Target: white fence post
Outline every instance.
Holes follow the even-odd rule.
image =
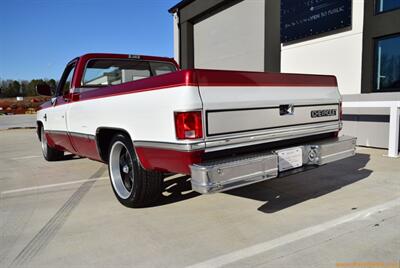
[[[399,121],[399,106],[393,105],[390,108],[390,117],[389,138],[389,145],[388,156],[391,157],[397,157],[399,156],[398,152],[399,140],[399,130],[400,126]]]

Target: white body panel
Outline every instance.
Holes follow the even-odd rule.
[[[174,111],[185,110],[197,110],[202,108],[202,104],[199,96],[197,87],[176,87],[142,92],[73,102],[69,104],[44,109],[39,111],[37,117],[43,122],[45,130],[62,131],[66,131],[91,135],[96,135],[96,130],[101,127],[119,128],[127,131],[133,140],[140,140],[164,142],[177,142],[175,135],[174,120]],[[53,120],[53,118],[58,118],[61,110],[66,111],[68,122],[68,127],[58,120]],[[44,114],[47,114],[48,121],[42,120]]]
[[[67,131],[67,124],[66,117],[65,119],[67,109],[69,108],[68,105],[58,105],[60,106],[56,106],[49,108],[51,111],[50,113],[46,113],[47,120],[47,124],[46,124],[49,128],[49,130],[66,131]],[[41,110],[38,115],[39,116],[41,112]]]

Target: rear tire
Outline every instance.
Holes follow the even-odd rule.
[[[160,197],[162,192],[163,180],[162,172],[148,171],[142,168],[135,153],[132,142],[126,135],[120,134],[116,134],[113,138],[110,144],[108,158],[108,167],[111,184],[115,195],[121,204],[128,207],[142,207],[150,205],[156,202]]]
[[[64,152],[50,147],[47,142],[47,139],[44,130],[43,125],[40,130],[41,139],[41,145],[42,151],[44,158],[48,161],[57,161],[63,159],[64,155]]]

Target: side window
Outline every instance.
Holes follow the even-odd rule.
[[[72,86],[72,79],[74,74],[75,68],[75,63],[71,63],[73,64],[68,65],[65,70],[62,76],[58,85],[57,92],[57,96],[64,96],[68,94]]]
[[[160,75],[170,73],[176,71],[176,67],[173,65],[168,63],[160,62],[150,62],[151,67],[154,75]]]

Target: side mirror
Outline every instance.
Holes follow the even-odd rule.
[[[52,92],[50,86],[48,84],[42,83],[44,84],[39,84],[36,86],[36,90],[39,95],[50,96],[52,96]]]

